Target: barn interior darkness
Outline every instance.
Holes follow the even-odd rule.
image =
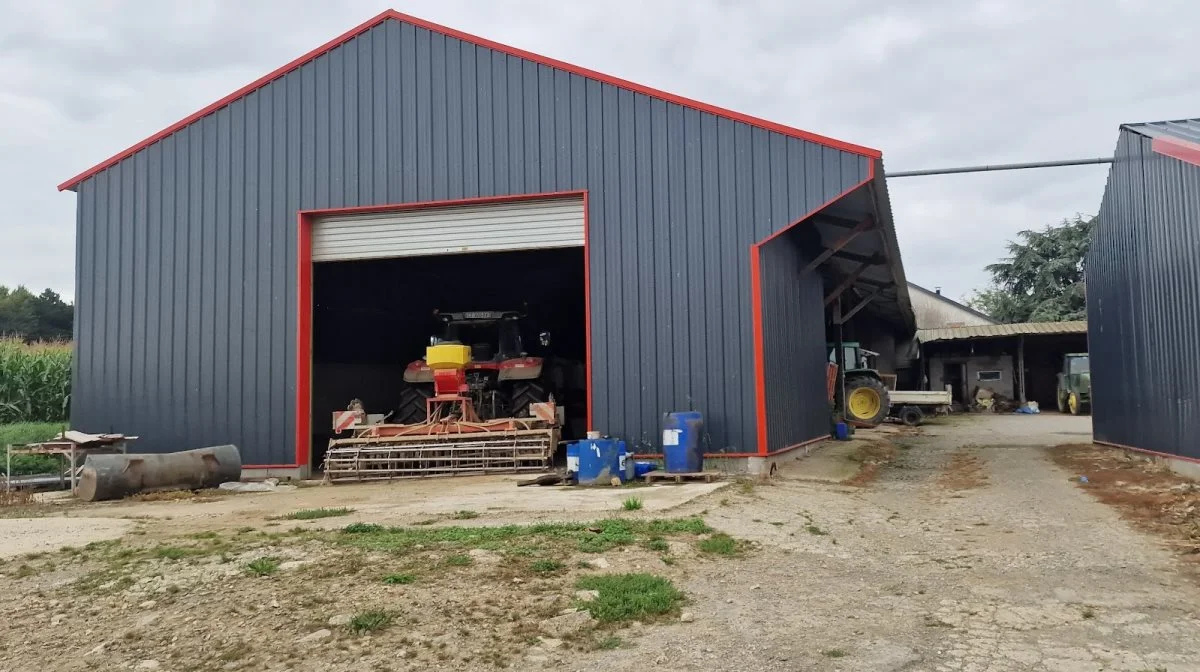
[[[313,298],[312,467],[319,468],[332,431],[330,413],[345,408],[352,399],[361,399],[368,413],[388,413],[396,407],[401,389],[403,372],[408,363],[423,357],[430,338],[441,331],[435,312],[515,310],[525,314],[521,327],[524,349],[532,356],[549,356],[583,364],[586,360],[586,329],[584,255],[582,247],[411,257],[388,259],[316,263],[313,272]],[[586,417],[586,398],[558,400],[566,406],[569,426],[582,427]],[[551,333],[550,347],[541,347],[538,336],[543,331]]]

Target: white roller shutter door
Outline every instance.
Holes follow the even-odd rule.
[[[323,217],[314,222],[312,236],[312,260],[318,262],[371,259],[414,256],[582,246],[584,242],[584,211],[582,197],[574,197],[501,203],[425,208],[397,212]]]

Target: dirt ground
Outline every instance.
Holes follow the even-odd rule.
[[[521,510],[493,503],[464,484],[471,505],[446,503],[459,483],[421,484],[425,495],[394,502],[386,486],[315,488],[202,502],[174,501],[63,508],[45,519],[127,525],[118,541],[33,556],[19,555],[0,563],[0,670],[315,670],[388,669],[747,670],[1200,670],[1200,583],[1193,558],[1196,493],[1192,486],[1139,460],[1078,445],[1091,435],[1087,418],[1046,415],[951,417],[914,434],[904,431],[862,432],[857,442],[823,444],[807,456],[786,456],[769,482],[731,482],[717,489],[675,488],[658,500],[657,489],[636,488],[538,506],[539,493],[520,489]],[[542,623],[578,606],[575,581],[616,572],[645,572],[671,579],[687,597],[682,606],[644,623],[588,624],[584,630],[551,637]],[[562,528],[539,536],[488,537],[483,531],[537,521],[590,521],[618,517],[616,525]],[[334,530],[352,521],[404,526],[420,542],[397,551],[388,535],[358,537]],[[392,627],[368,634],[350,633],[341,621],[366,609],[391,609]],[[304,522],[277,519],[281,513],[314,506],[352,506],[353,514]],[[719,532],[741,540],[732,556],[705,550]],[[246,566],[267,557],[280,566],[268,576],[251,576]],[[642,511],[619,511],[620,500],[632,495],[646,498]],[[383,583],[382,575],[417,577],[403,586]],[[699,530],[694,517],[716,530]]]

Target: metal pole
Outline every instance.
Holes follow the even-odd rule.
[[[835,407],[839,412],[842,420],[846,420],[844,374],[846,366],[844,348],[844,337],[841,304],[840,296],[835,299],[833,306],[833,320],[836,326],[835,347],[835,363],[837,367],[837,372],[835,382],[835,397],[834,401]]]
[[[926,176],[999,171],[1076,166],[1100,164],[1112,164],[1114,159],[1110,157],[1100,157],[1098,158],[1065,160],[1021,163],[984,165],[891,172],[885,173],[885,177],[890,178]]]
[[[1027,402],[1026,393],[1024,345],[1024,335],[1018,335],[1018,371],[1019,399],[1022,406]]]
[[[12,489],[11,482],[11,455],[12,445],[8,444],[6,447],[6,489],[10,494]]]

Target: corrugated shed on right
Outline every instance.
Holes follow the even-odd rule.
[[[1200,338],[1200,164],[1179,156],[1200,155],[1195,139],[1174,130],[1200,128],[1200,120],[1123,125],[1091,244],[1086,268],[1089,344],[1093,393],[1093,429],[1095,441],[1200,460],[1200,358],[1195,355]],[[1162,142],[1170,143],[1174,151],[1163,153]]]

